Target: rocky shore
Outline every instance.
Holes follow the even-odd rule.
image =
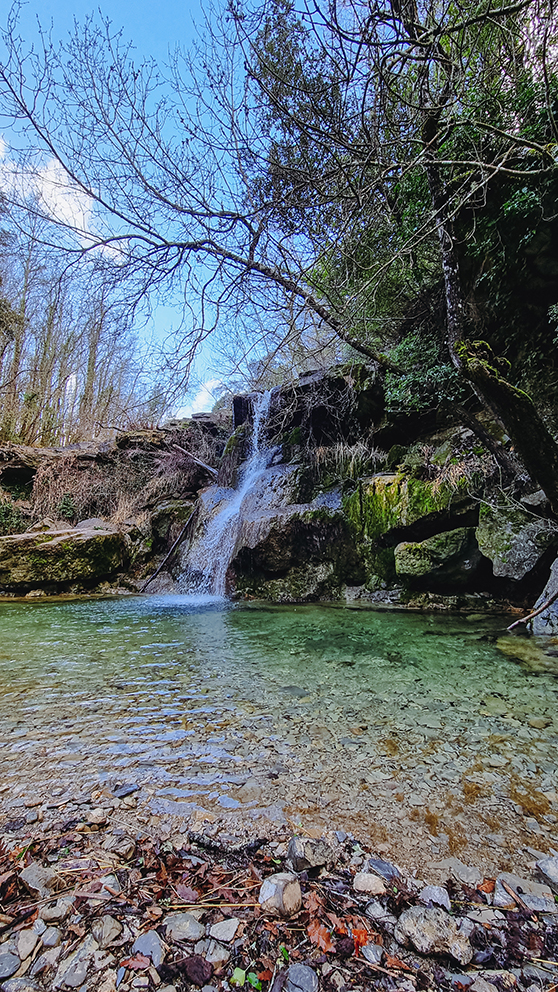
[[[327,831],[321,836],[281,827],[248,837],[212,836],[206,822],[171,837],[164,824],[158,834],[147,834],[133,818],[133,799],[123,786],[120,797],[97,792],[83,802],[77,816],[32,823],[34,806],[23,820],[2,823],[0,851],[0,989],[4,992],[78,989],[83,992],[127,992],[140,988],[171,992],[259,989],[263,992],[363,992],[368,989],[404,992],[429,989],[447,992],[554,991],[558,977],[558,851],[545,856],[533,849],[530,871],[521,876],[506,871],[493,878],[453,857],[436,867],[443,872],[443,885],[386,861],[383,851],[365,849],[350,833]]]

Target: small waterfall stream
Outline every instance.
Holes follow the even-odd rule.
[[[242,503],[267,466],[269,451],[265,445],[263,431],[269,413],[271,389],[257,395],[254,402],[251,450],[241,475],[237,490],[222,490],[225,497],[221,510],[208,523],[204,533],[195,539],[188,554],[186,569],[180,580],[180,587],[183,592],[204,595],[225,596],[226,572],[233,553],[240,525]]]

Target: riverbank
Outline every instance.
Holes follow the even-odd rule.
[[[273,992],[363,992],[368,989],[492,992],[555,990],[558,973],[558,906],[547,881],[558,889],[558,857],[543,858],[533,849],[530,867],[520,878],[512,873],[491,876],[453,857],[438,867],[436,886],[432,875],[406,871],[381,845],[371,850],[343,831],[292,831],[288,825],[257,823],[250,837],[216,836],[207,820],[174,836],[164,821],[157,832],[146,830],[133,814],[134,796],[124,786],[118,796],[102,790],[81,801],[77,817],[65,804],[49,809],[42,823],[3,822],[1,829],[0,989],[5,992],[79,988],[82,992],[130,992],[135,989],[181,992],[191,989],[226,990],[241,987]],[[27,819],[38,809],[29,801]]]

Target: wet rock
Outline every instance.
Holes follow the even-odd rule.
[[[7,951],[0,950],[0,979],[5,979],[11,977],[18,969],[20,965],[20,960],[17,954]]]
[[[101,949],[105,949],[122,934],[122,924],[110,915],[106,915],[100,920],[96,920],[92,927],[92,932]]]
[[[429,903],[443,907],[449,912],[451,911],[451,902],[447,890],[441,886],[426,885],[421,891],[419,895],[419,901],[427,906]]]
[[[229,943],[233,941],[235,937],[241,921],[235,918],[229,918],[217,923],[210,927],[209,932],[209,936],[224,943]]]
[[[554,893],[558,893],[558,857],[546,857],[536,862],[536,867],[539,873],[554,892]]]
[[[171,914],[164,918],[163,923],[166,927],[167,936],[172,940],[179,941],[194,942],[201,939],[205,934],[205,928],[190,912]]]
[[[394,932],[395,938],[404,945],[412,944],[416,950],[423,954],[448,954],[463,965],[467,964],[472,960],[473,950],[468,938],[460,932],[454,920],[443,910],[437,907],[424,908],[419,906],[414,906],[407,910],[401,915]]]
[[[64,883],[53,869],[47,868],[37,862],[33,862],[20,873],[19,878],[23,883],[29,892],[38,899],[45,899],[52,895],[53,891],[62,887]]]
[[[287,852],[287,857],[295,872],[302,872],[311,869],[325,866],[330,867],[335,863],[335,855],[329,844],[322,839],[315,839],[296,836],[291,839]]]
[[[301,909],[302,899],[300,885],[295,875],[288,873],[277,873],[265,879],[260,890],[259,901],[263,911],[268,914],[289,917],[297,913]]]
[[[86,978],[88,969],[93,957],[95,951],[99,949],[96,941],[92,935],[88,935],[73,953],[60,964],[53,984],[54,988],[66,987],[69,988],[77,988],[83,984]]]
[[[516,893],[517,893],[528,908],[537,912],[558,913],[558,906],[555,902],[551,891],[548,886],[525,879],[511,873],[501,873],[496,880],[493,899],[493,907],[501,907],[518,908],[518,904],[506,889],[504,883]]]
[[[283,975],[277,977],[280,979],[274,983],[272,990],[274,992],[281,990],[281,992],[318,992],[319,984],[318,977],[311,967],[301,964],[292,964]]]
[[[134,943],[132,947],[132,954],[140,953],[150,958],[154,967],[157,968],[163,963],[165,956],[165,950],[159,934],[154,930],[149,930],[139,936]]]
[[[353,879],[353,887],[355,891],[375,895],[380,895],[385,894],[386,888],[383,880],[373,873],[363,872],[358,872]]]

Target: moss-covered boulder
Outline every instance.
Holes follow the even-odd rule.
[[[452,590],[470,586],[482,562],[482,557],[476,541],[474,528],[458,528],[451,531],[443,532],[421,542],[401,542],[395,549],[395,566],[398,577],[409,587],[436,589],[443,587]]]
[[[494,575],[519,581],[535,568],[544,556],[552,553],[552,549],[558,548],[558,525],[552,521],[536,515],[517,504],[508,501],[497,505],[481,504],[479,522],[476,533],[478,545],[483,555],[492,561]]]
[[[25,591],[36,587],[61,588],[70,583],[80,582],[91,584],[115,573],[126,565],[128,554],[128,540],[124,534],[108,525],[97,526],[81,526],[64,530],[50,530],[0,537],[0,588],[4,591]]]

